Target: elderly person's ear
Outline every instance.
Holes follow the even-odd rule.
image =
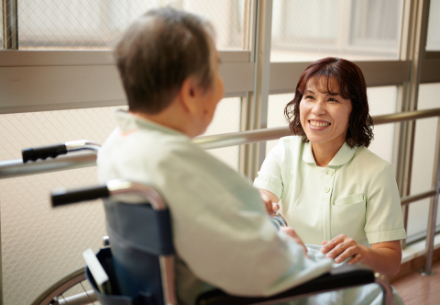
[[[193,113],[197,113],[199,105],[198,103],[199,99],[203,94],[203,90],[198,86],[198,82],[196,81],[195,77],[188,77],[183,83],[179,92],[179,96],[181,100],[182,104],[186,111]]]

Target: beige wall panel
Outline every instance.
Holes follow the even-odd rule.
[[[386,61],[364,62],[354,62],[360,67],[364,74],[368,87],[378,86],[399,85],[408,80],[409,78],[410,65],[409,61]],[[270,90],[271,94],[293,92],[295,88],[300,76],[303,72],[310,62],[300,62],[296,63],[290,62],[285,62],[283,63],[272,63],[270,69],[271,73],[270,78]]]
[[[222,63],[220,66],[220,75],[222,76],[225,86],[225,96],[235,96],[244,95],[246,91],[253,91],[254,73],[254,63]]]
[[[421,83],[436,83],[440,82],[440,58],[436,59],[432,59],[424,60],[422,63],[421,79]]]
[[[125,104],[125,97],[116,67],[112,63],[110,52],[63,52],[0,52],[0,113],[12,113],[69,109],[88,108],[121,105]],[[224,80],[226,96],[243,96],[246,91],[251,91],[253,85],[254,63],[236,61],[241,60],[249,60],[249,52],[223,52],[219,55],[229,62],[220,64],[220,72]]]
[[[116,68],[111,65],[104,65],[100,66],[54,66],[32,67],[0,67],[0,113],[6,113],[64,109],[97,107],[102,104],[106,106],[124,104],[125,97],[118,77]]]

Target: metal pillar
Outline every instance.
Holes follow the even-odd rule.
[[[399,89],[398,95],[399,97],[400,111],[404,112],[417,110],[419,86],[421,71],[421,65],[425,52],[427,35],[430,0],[415,0],[413,1],[405,1],[404,14],[403,18],[404,22],[403,27],[404,34],[401,43],[401,60],[411,60],[411,70],[408,83],[407,81]],[[395,155],[397,159],[396,177],[400,192],[401,197],[410,196],[414,144],[416,121],[410,121],[401,124],[396,130],[399,134],[398,146],[395,146]],[[407,204],[403,209],[405,228],[406,230],[409,208]],[[403,241],[403,247],[405,247],[405,241]]]
[[[3,48],[10,50],[18,50],[18,33],[17,4],[17,0],[2,0],[3,14]]]
[[[437,171],[433,173],[433,185],[436,192],[436,195],[431,199],[430,203],[428,225],[426,241],[426,251],[424,261],[424,268],[421,273],[424,275],[433,275],[432,268],[433,262],[434,240],[436,228],[436,223],[440,190],[440,116],[438,120],[436,143],[435,157],[437,157],[434,162],[434,169],[437,169]]]
[[[243,113],[245,130],[251,130],[265,128],[267,127],[268,99],[269,92],[270,68],[271,35],[272,17],[272,8],[273,4],[272,0],[259,0],[255,1],[256,7],[256,28],[255,26],[256,37],[251,60],[255,63],[254,82],[254,89],[252,93],[248,94],[246,101],[245,113]],[[266,147],[265,143],[254,143],[244,148],[242,156],[243,164],[242,170],[246,176],[252,180],[254,179],[265,157],[265,153]]]

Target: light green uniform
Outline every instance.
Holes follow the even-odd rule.
[[[267,190],[275,194],[281,201],[281,211],[290,226],[294,228],[306,244],[321,245],[322,241],[327,241],[340,234],[344,234],[354,239],[358,243],[366,245],[374,243],[404,239],[406,236],[404,228],[399,195],[391,165],[364,147],[351,149],[348,145],[344,144],[326,168],[317,166],[314,159],[310,143],[303,143],[301,137],[292,136],[283,138],[267,157],[262,166],[258,176],[254,183],[255,187]]]
[[[374,243],[398,240],[406,238],[404,227],[399,194],[391,165],[364,147],[351,149],[345,142],[326,168],[317,166],[313,154],[310,143],[304,143],[301,137],[295,136],[283,137],[273,150],[268,154],[254,183],[255,187],[270,191],[280,199],[281,212],[286,219],[289,226],[295,229],[304,242],[315,249],[319,248],[323,241],[327,241],[339,235],[344,234],[354,239],[357,243],[369,246]],[[367,288],[357,293],[346,294],[345,298],[341,295],[337,296],[328,294],[328,304],[338,304],[342,302],[346,304],[367,304],[378,302],[366,297]]]
[[[227,292],[240,295],[263,296],[277,293],[311,279],[330,270],[332,262],[328,259],[315,262],[305,257],[302,248],[289,237],[277,229],[266,212],[258,191],[253,187],[251,183],[229,167],[191,142],[189,138],[183,134],[123,112],[118,112],[117,117],[119,126],[108,138],[98,153],[98,178],[101,183],[113,179],[126,179],[151,185],[156,188],[163,197],[171,213],[174,243],[176,251],[176,276],[179,304],[193,304],[198,293],[218,287]]]

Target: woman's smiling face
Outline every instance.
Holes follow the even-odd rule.
[[[313,146],[318,145],[329,145],[335,149],[339,149],[345,141],[349,124],[349,119],[352,109],[352,104],[350,99],[343,98],[340,94],[340,89],[338,83],[334,79],[323,76],[318,79],[312,78],[307,82],[303,96],[300,105],[300,119],[302,127],[307,137]]]

